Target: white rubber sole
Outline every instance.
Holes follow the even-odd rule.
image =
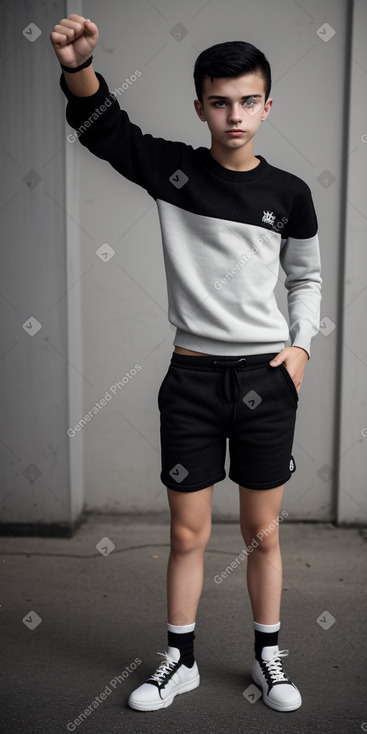
[[[166,699],[155,702],[134,702],[133,694],[131,694],[128,700],[128,705],[135,710],[144,711],[153,711],[165,708],[171,705],[176,695],[191,691],[199,686],[200,682],[200,673],[194,679],[182,684],[175,689]]]
[[[295,710],[299,708],[302,704],[302,699],[300,693],[296,700],[291,703],[287,704],[286,702],[282,703],[277,703],[270,699],[266,693],[263,688],[262,681],[253,674],[252,677],[253,682],[262,690],[262,699],[266,705],[274,710],[282,712],[286,712]]]

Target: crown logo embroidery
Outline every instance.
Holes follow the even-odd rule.
[[[263,212],[262,222],[272,225],[274,224],[276,217],[273,213],[274,212],[264,211]]]

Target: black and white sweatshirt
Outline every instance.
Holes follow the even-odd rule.
[[[143,132],[121,108],[102,75],[97,73],[100,86],[96,93],[88,97],[79,97],[70,93],[62,73],[59,85],[67,98],[66,118],[80,142],[96,156],[107,161],[128,180],[144,188],[156,202],[160,221],[168,298],[168,320],[176,329],[173,345],[208,354],[231,356],[281,351],[289,338],[292,345],[304,348],[310,356],[310,344],[319,327],[322,283],[317,219],[309,187],[301,178],[269,164],[260,154],[256,156],[260,162],[254,169],[243,172],[233,171],[220,165],[205,147],[194,148],[186,143],[157,138]],[[279,263],[284,271],[289,318],[289,325],[277,306],[274,289],[279,277]]]

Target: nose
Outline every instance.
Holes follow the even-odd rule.
[[[240,122],[242,119],[242,110],[240,104],[235,103],[231,106],[229,115],[231,123],[232,122]]]

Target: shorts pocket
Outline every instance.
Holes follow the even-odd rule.
[[[284,363],[281,363],[280,366],[281,372],[288,387],[293,396],[293,397],[298,403],[299,397],[299,396],[296,388],[292,378],[286,367]]]
[[[159,389],[157,399],[159,409],[160,407],[161,401],[164,388],[171,373],[171,365],[170,365],[166,374],[164,377]]]

